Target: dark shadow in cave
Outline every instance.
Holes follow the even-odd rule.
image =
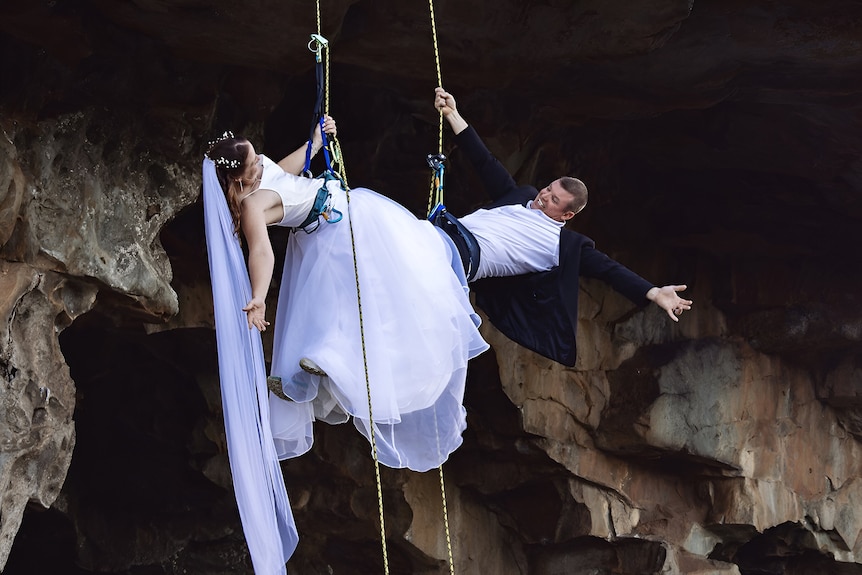
[[[25,511],[24,517],[5,567],[3,571],[4,575],[30,575],[41,574],[64,575],[80,575],[92,573],[77,566],[75,562],[75,549],[76,541],[74,527],[68,517],[54,509],[46,510],[37,506],[30,506]]]
[[[818,544],[813,533],[799,524],[788,522],[766,530],[761,534],[757,534],[746,542],[718,545],[708,557],[738,564],[741,575],[821,575],[827,573],[831,575],[862,575],[862,565],[837,561],[831,553],[818,551]]]
[[[232,489],[223,444],[213,331],[206,329],[182,329],[148,334],[141,328],[119,328],[112,325],[107,311],[98,309],[80,318],[60,335],[61,347],[77,389],[75,453],[58,503],[50,510],[27,510],[6,573],[68,575],[95,572],[119,575],[136,575],[187,572],[227,573],[251,572]]]

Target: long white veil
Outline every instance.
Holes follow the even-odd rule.
[[[214,304],[220,383],[228,450],[235,493],[243,528],[256,575],[286,574],[286,563],[298,544],[298,534],[289,504],[287,492],[271,434],[265,364],[261,339],[258,330],[248,328],[246,314],[241,309],[251,298],[251,288],[245,261],[239,241],[234,232],[234,225],[212,161],[205,157],[203,164],[203,190],[206,238]]]

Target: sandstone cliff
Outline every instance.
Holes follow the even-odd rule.
[[[675,326],[656,308],[637,309],[598,282],[581,282],[578,364],[569,370],[520,348],[485,323],[493,349],[473,362],[467,390],[468,428],[463,446],[444,466],[456,572],[536,575],[606,573],[779,574],[862,573],[862,279],[858,247],[862,233],[862,5],[848,1],[530,0],[436,2],[443,80],[466,116],[520,181],[543,184],[562,173],[576,174],[591,186],[591,204],[573,223],[603,250],[656,283],[686,283],[696,308]],[[233,499],[222,427],[200,194],[200,161],[206,140],[227,128],[251,136],[273,157],[291,150],[305,138],[315,88],[308,34],[317,30],[313,2],[167,0],[11,2],[0,3],[0,379],[0,563],[8,574],[252,573]],[[332,99],[351,184],[375,188],[421,214],[430,177],[423,158],[437,146],[437,118],[430,106],[436,78],[427,4],[336,0],[322,3],[322,33],[332,41]],[[375,481],[367,443],[349,426],[319,426],[313,452],[283,465],[302,540],[288,568],[303,575],[382,572]],[[438,475],[382,470],[391,573],[448,574]],[[460,153],[447,142],[449,208],[460,214],[482,200]]]

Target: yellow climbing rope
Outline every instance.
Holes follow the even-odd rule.
[[[327,140],[330,153],[332,170],[336,172],[344,185],[345,189],[349,189],[346,171],[346,167],[344,163],[340,145],[336,134]],[[330,67],[330,54],[328,49],[326,49],[324,71],[325,77],[324,88],[325,92],[324,109],[324,114],[329,115],[330,105],[330,85],[329,81]],[[316,0],[316,12],[317,34],[322,37],[321,26],[321,20],[320,1]]]
[[[374,425],[372,406],[371,390],[366,348],[361,300],[361,294],[353,228],[350,213],[350,194],[347,190],[348,217],[355,276],[362,352],[364,373],[365,377],[369,415],[369,428],[374,464],[377,491],[382,551],[383,555],[384,573],[389,574],[388,556],[386,540],[383,502],[382,485]]]
[[[384,573],[389,574],[388,552],[386,538],[382,486],[379,461],[374,424],[370,378],[369,374],[362,308],[360,282],[354,231],[352,224],[350,189],[347,183],[346,172],[337,139],[334,135],[330,140],[330,148],[332,169],[338,173],[344,187],[347,201],[348,223],[350,236],[354,270],[363,364],[367,395],[369,430],[375,472]],[[325,103],[324,108],[325,114],[329,113],[329,98],[330,94],[329,85],[329,50],[326,48],[325,73]],[[316,0],[317,35],[322,37],[321,27],[320,0]]]
[[[329,141],[332,168],[339,176],[344,186],[347,200],[348,221],[356,285],[357,302],[364,373],[367,393],[369,428],[376,482],[384,573],[389,574],[388,552],[387,548],[381,475],[374,424],[370,378],[369,374],[362,308],[360,283],[354,232],[350,212],[350,191],[347,182],[346,170],[337,137],[333,136]],[[442,463],[439,468],[439,476],[450,575],[455,575],[453,552],[449,524]],[[440,166],[432,180],[428,211],[435,205],[443,202],[443,170]],[[442,78],[435,20],[433,0],[429,0],[432,33],[437,75],[437,85],[442,87]],[[325,65],[325,98],[324,113],[329,114],[330,95],[329,80],[330,57],[327,45],[323,45],[326,54]],[[443,116],[441,111],[439,119],[438,134],[438,158],[442,158],[443,142]],[[321,23],[320,0],[316,0],[317,35],[322,38]]]
[[[439,478],[442,501],[442,505],[448,558],[449,569],[451,575],[455,574],[453,555],[453,551],[450,534],[448,516],[447,504],[442,463],[439,467]],[[439,431],[437,423],[437,415],[435,406],[434,420],[437,443],[438,458],[441,456],[440,447]]]
[[[432,37],[437,75],[437,86],[442,87],[442,77],[439,52],[437,37],[435,16],[434,9],[433,0],[429,0],[429,6],[431,22]],[[439,120],[438,145],[438,153],[443,153],[443,115],[440,111]]]
[[[440,162],[432,177],[427,212],[430,216],[431,211],[435,205],[442,204],[444,200],[443,192],[444,188],[442,163],[443,157],[443,114],[440,110],[438,126],[438,142],[437,161]],[[444,524],[450,574],[455,575],[453,552],[449,525],[447,501],[442,463],[439,467],[439,476]],[[437,86],[443,86],[434,7],[433,0],[429,0],[429,7],[432,37],[437,77]]]

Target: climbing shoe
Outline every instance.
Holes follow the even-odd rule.
[[[299,366],[305,371],[311,374],[319,376],[326,376],[326,372],[314,362],[308,358],[301,358],[299,362]]]

